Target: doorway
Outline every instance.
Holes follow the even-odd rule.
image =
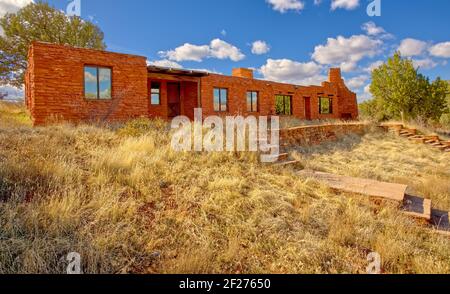
[[[168,83],[167,86],[168,111],[168,117],[171,118],[178,116],[181,114],[180,90],[180,84],[178,83]]]
[[[311,98],[309,97],[304,97],[305,113],[305,118],[306,120],[310,120],[312,119],[311,114]]]

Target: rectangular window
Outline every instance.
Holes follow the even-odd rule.
[[[160,96],[161,98],[161,87],[159,83],[151,83],[151,105],[160,105],[161,103]]]
[[[275,102],[276,110],[276,114],[279,115],[292,115],[292,105],[291,107],[292,101],[292,96],[282,95],[276,95],[276,104]]]
[[[332,114],[333,111],[332,106],[332,98],[328,97],[319,97],[319,113],[322,114]]]
[[[253,91],[249,91],[248,93],[247,91],[247,111],[250,112],[258,112],[258,92]]]
[[[223,88],[214,88],[214,111],[219,112],[226,112],[227,110],[228,90]]]
[[[111,68],[92,66],[84,66],[84,86],[85,98],[92,99],[99,99],[103,100],[112,98],[112,72]]]

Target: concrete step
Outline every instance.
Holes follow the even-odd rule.
[[[414,136],[414,134],[410,133],[402,133],[404,134],[400,134],[400,136],[407,138]]]
[[[429,136],[424,136],[427,140],[436,141],[440,141],[440,139],[438,135],[427,135]]]
[[[426,140],[425,142],[426,144],[430,144],[430,145],[435,143],[439,143],[439,140]]]
[[[450,224],[449,217],[450,219],[450,214],[448,211],[444,211],[435,209],[432,209],[431,216],[431,223],[436,233],[438,233],[450,236]]]
[[[416,143],[425,143],[425,139],[423,138],[415,137],[411,137],[408,139]]]
[[[430,199],[425,199],[417,196],[409,195],[405,195],[405,198],[401,209],[403,213],[410,216],[421,219],[424,219],[430,222],[431,218],[432,204]]]
[[[417,133],[417,129],[404,129],[400,131],[400,134],[409,134],[416,135]]]
[[[373,180],[349,177],[326,173],[307,170],[304,170],[297,173],[301,176],[315,179],[325,184],[334,189],[346,192],[361,194],[373,197],[386,199],[401,202],[403,203],[408,185],[395,184],[377,181]]]

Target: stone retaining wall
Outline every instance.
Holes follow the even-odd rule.
[[[351,134],[355,134],[362,135],[368,131],[369,125],[365,123],[345,123],[341,124],[330,124],[310,126],[304,126],[280,130],[280,138],[281,142],[291,145],[315,145],[323,143],[323,142],[336,141],[339,136],[343,136]]]

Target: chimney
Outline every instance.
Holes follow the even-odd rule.
[[[253,71],[252,69],[242,68],[234,68],[232,71],[232,76],[234,77],[238,77],[250,79],[253,79]]]
[[[341,71],[341,69],[339,68],[330,68],[329,73],[329,82],[332,83],[338,84],[342,82]]]

